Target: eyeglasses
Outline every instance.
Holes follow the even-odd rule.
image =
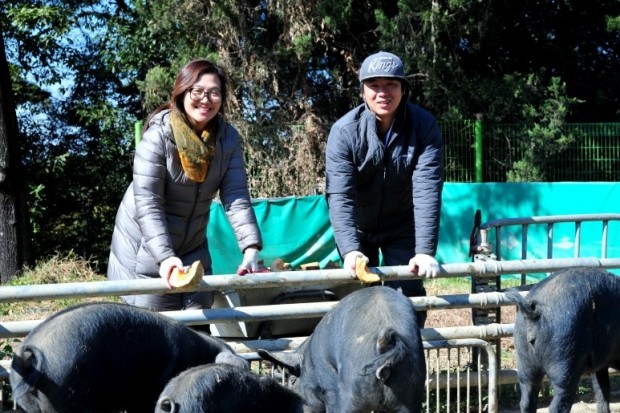
[[[206,96],[209,101],[213,103],[220,103],[222,100],[222,92],[218,89],[205,90],[202,88],[197,87],[193,87],[189,89],[190,94],[190,98],[194,101],[200,101]]]

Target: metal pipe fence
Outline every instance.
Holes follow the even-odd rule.
[[[496,365],[492,365],[487,368],[482,367],[482,354],[489,360],[495,360],[493,347],[486,341],[479,339],[452,339],[454,340],[427,341],[423,342],[426,361],[425,399],[422,411],[427,412],[498,412],[498,387],[501,383],[499,371]],[[279,380],[282,385],[289,387],[294,387],[295,379],[286,369],[282,369],[261,360],[256,353],[244,353],[245,357],[254,364],[253,369],[275,378]],[[511,372],[511,376],[516,379],[516,372]],[[480,351],[474,352],[474,347]]]
[[[8,302],[46,300],[65,298],[98,297],[156,293],[171,294],[188,290],[181,289],[169,290],[163,279],[149,279],[114,281],[97,281],[82,283],[47,284],[0,287],[0,302]],[[293,287],[310,287],[318,285],[336,285],[360,283],[351,278],[347,270],[339,269],[321,269],[323,270],[287,271],[249,274],[242,277],[234,275],[222,275],[206,276],[194,290],[199,291],[226,291],[232,289],[251,289]],[[468,276],[493,277],[503,274],[549,272],[573,266],[579,266],[597,268],[620,268],[620,258],[605,258],[583,257],[579,258],[540,259],[457,263],[440,265],[440,271],[436,278],[444,278]],[[387,266],[373,268],[381,277],[383,281],[414,279],[421,279],[409,271],[407,266]]]
[[[424,343],[427,363],[426,373],[427,377],[425,411],[430,412],[498,412],[498,383],[497,376],[499,368],[495,363],[495,353],[493,347],[488,342],[478,339],[463,339],[459,340],[433,341]],[[484,360],[491,361],[487,368],[482,368],[484,354]],[[474,348],[480,350],[474,352]]]
[[[430,368],[434,369],[427,379],[426,411],[497,411],[497,384],[516,375],[502,372],[492,348],[487,341],[512,336],[514,324],[492,324],[439,328],[426,328],[421,331]],[[99,297],[151,293],[174,293],[187,290],[169,290],[162,279],[111,281],[0,287],[0,302],[34,301],[84,297]],[[261,291],[267,288],[297,289],[319,285],[335,286],[360,282],[352,279],[344,269],[326,270],[293,271],[253,274],[242,277],[226,275],[220,276],[206,276],[194,290],[229,291],[234,290]],[[163,312],[163,314],[189,325],[210,324],[221,322],[244,322],[264,320],[299,319],[324,316],[337,302],[315,303],[287,304]],[[554,271],[573,266],[604,268],[620,268],[620,259],[606,258],[572,258],[562,259],[495,261],[443,264],[438,278],[470,276],[493,277],[504,274]],[[502,292],[420,297],[411,298],[417,310],[427,310],[465,308],[483,308],[510,305]],[[294,350],[306,337],[289,337],[266,340],[256,339],[227,339],[232,348],[250,360],[257,360],[256,351],[260,348],[272,351]],[[24,337],[43,320],[9,321],[0,323],[0,338]],[[384,280],[418,278],[407,271],[407,266],[374,267]],[[6,379],[8,364],[3,362],[4,372],[0,372],[0,378]],[[459,353],[467,346],[466,355]],[[443,410],[446,405],[454,405],[448,410]],[[481,340],[476,343],[466,340]],[[486,360],[481,364],[480,357]]]

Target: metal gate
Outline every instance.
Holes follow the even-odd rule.
[[[531,252],[528,248],[528,242],[531,238],[532,229],[537,227],[544,228],[546,249],[544,254],[541,258],[548,261],[558,261],[562,263],[561,268],[580,266],[582,254],[582,244],[584,223],[589,223],[591,228],[599,227],[598,250],[601,261],[608,261],[608,247],[610,232],[610,223],[615,223],[619,225],[616,230],[620,230],[620,214],[584,214],[523,217],[491,220],[481,225],[481,213],[479,209],[475,214],[474,225],[470,239],[470,255],[475,262],[482,262],[489,263],[501,261],[505,255],[507,246],[516,246],[514,233],[509,233],[510,228],[520,233],[520,259],[526,262]],[[477,274],[472,277],[472,293],[491,292],[502,292],[501,274]],[[563,240],[562,245],[572,249],[572,258],[554,259],[555,251],[554,245],[556,240],[554,236],[556,227],[565,224],[573,226],[572,240]],[[501,307],[472,308],[473,325],[487,325],[501,322]],[[532,272],[523,271],[516,274],[520,276],[520,285],[523,290],[530,289],[527,285],[527,275]],[[500,357],[500,340],[495,338],[497,364],[501,370]],[[612,265],[608,266],[603,264],[603,268],[616,268]],[[490,242],[494,233],[494,243]],[[547,276],[551,271],[544,272]]]
[[[479,339],[455,339],[453,340],[427,341],[423,342],[426,361],[426,375],[425,398],[423,405],[423,411],[428,413],[449,412],[457,413],[462,412],[498,412],[498,368],[494,365],[484,369],[481,365],[481,354],[485,354],[487,359],[495,360],[493,347],[486,341]],[[253,363],[254,370],[278,379],[282,385],[293,388],[296,378],[290,375],[286,369],[279,368],[261,360],[255,353],[250,354],[246,353],[246,358]],[[480,350],[474,353],[473,349]]]
[[[502,261],[505,253],[506,246],[510,244],[505,236],[509,228],[517,227],[521,236],[520,247],[520,259],[525,260],[529,259],[528,242],[532,228],[538,226],[546,227],[546,255],[541,258],[551,260],[554,256],[554,230],[558,224],[574,224],[574,236],[572,241],[573,259],[582,258],[582,228],[584,223],[595,223],[600,224],[600,259],[607,259],[610,222],[620,223],[620,214],[585,214],[523,217],[503,219],[497,219],[481,224],[481,213],[479,209],[474,219],[474,226],[470,240],[470,255],[475,262],[485,262]],[[501,291],[501,276],[497,274],[474,274],[472,278],[472,293]],[[482,309],[474,309],[472,314],[474,325],[482,325],[498,322],[501,318],[501,307]],[[567,268],[579,265],[579,261],[566,258],[563,267]],[[527,284],[526,275],[531,272],[520,272],[522,286]],[[494,243],[489,242],[494,231]]]

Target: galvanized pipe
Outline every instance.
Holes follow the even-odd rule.
[[[498,394],[497,388],[498,384],[498,372],[499,368],[495,352],[492,345],[485,341],[477,339],[458,339],[456,340],[448,340],[424,342],[424,349],[458,348],[463,347],[478,348],[486,352],[486,359],[489,364],[487,368],[481,371],[465,374],[466,383],[471,387],[476,387],[480,389],[486,385],[488,389],[488,412],[497,412]],[[445,374],[437,374],[435,378],[427,377],[426,388],[437,388],[441,389],[463,387],[461,382],[456,380],[456,375]]]
[[[122,295],[183,292],[189,290],[181,288],[170,290],[161,278],[117,281],[102,281],[18,286],[0,286],[0,302],[10,302],[67,298],[116,296]],[[251,274],[242,277],[231,274],[225,275],[205,276],[198,287],[191,290],[204,291],[217,290],[270,288],[283,286],[292,287],[315,286],[319,284],[340,285],[360,282],[351,278],[346,269],[324,269],[322,270],[291,271]],[[437,278],[444,278],[465,276],[492,277],[503,274],[535,273],[540,272],[545,273],[576,266],[600,268],[620,268],[620,258],[567,258],[561,259],[495,261],[491,260],[440,265],[440,272]],[[421,278],[409,272],[408,266],[387,266],[374,268],[385,281]]]
[[[198,310],[166,311],[161,313],[188,325],[212,324],[226,322],[252,322],[270,320],[302,319],[320,317],[324,316],[337,302],[325,302],[269,305],[253,306],[247,306],[232,308],[221,308]],[[419,297],[411,298],[416,310],[431,310],[465,308],[481,308],[514,305],[503,293],[492,292],[486,293]],[[43,320],[29,320],[27,321],[8,321],[0,323],[0,338],[24,336]]]
[[[221,308],[205,310],[194,310],[168,311],[162,313],[189,325],[234,321],[241,322],[311,318],[323,316],[338,303],[335,301],[330,302],[302,303],[237,307],[233,308]],[[417,311],[430,310],[466,308],[482,308],[515,305],[508,299],[504,293],[491,292],[487,293],[419,297],[410,298]]]
[[[196,325],[210,323],[238,321],[252,321],[318,317],[325,314],[336,303],[288,304],[269,306],[240,307],[225,309],[195,310],[172,311],[160,313],[189,325]],[[452,327],[422,330],[423,338],[428,341],[468,338],[479,338],[484,339],[488,338],[507,337],[512,335],[513,324],[489,324],[478,326]],[[0,323],[0,338],[19,337],[24,337],[44,320],[28,320],[26,321],[8,321]],[[303,310],[305,306],[314,308],[309,311]]]
[[[474,339],[488,340],[496,338],[509,337],[513,336],[514,324],[490,324],[482,326],[474,326],[435,328],[425,328],[421,330],[422,339],[427,342],[439,342],[449,340]],[[237,353],[250,353],[260,349],[264,349],[270,351],[287,351],[296,349],[307,337],[294,337],[290,338],[264,339],[236,341],[229,341],[229,343]]]
[[[614,213],[603,213],[601,214],[571,214],[563,215],[541,216],[535,216],[511,218],[497,219],[488,221],[481,225],[481,229],[486,229],[494,227],[528,224],[553,223],[578,222],[603,221],[620,220],[620,214]]]

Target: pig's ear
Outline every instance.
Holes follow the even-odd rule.
[[[301,365],[303,360],[303,356],[297,351],[291,352],[270,352],[266,350],[262,349],[258,349],[257,352],[260,357],[277,365],[288,369],[290,373],[294,375],[299,377],[300,373]]]
[[[176,413],[177,411],[177,407],[175,402],[169,397],[167,396],[163,396],[157,403],[156,410],[157,412],[170,413]]]
[[[215,359],[215,363],[226,364],[234,366],[244,370],[250,370],[249,362],[242,357],[238,355],[228,351],[222,351],[217,355]]]
[[[25,347],[22,351],[14,354],[12,358],[10,379],[13,390],[13,395],[15,400],[22,397],[32,388],[37,384],[41,374],[40,370],[42,354],[35,348]]]

